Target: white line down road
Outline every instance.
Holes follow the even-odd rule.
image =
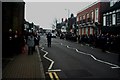
[[[96,61],[106,64],[111,65],[109,66],[113,66],[111,68],[113,69],[120,68],[120,66],[117,65],[112,63],[108,62],[98,59],[94,56],[91,54],[87,54],[89,53],[82,52],[75,48],[69,47],[71,46],[63,45],[63,43],[60,44],[67,47],[67,48],[75,50],[77,53],[80,53],[91,57]]]
[[[52,69],[54,62],[54,61],[46,56],[47,54],[48,56],[48,52],[44,50],[44,48],[43,46],[41,50],[46,53],[43,55],[43,57],[51,62],[51,63],[48,69],[48,73],[49,71],[53,72],[57,72],[62,70],[58,69],[52,70]]]

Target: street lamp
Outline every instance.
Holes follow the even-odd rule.
[[[67,22],[66,26],[68,27],[65,29],[68,31],[67,29],[69,27],[68,22],[70,11],[69,9],[64,9],[67,10],[68,14]]]
[[[64,9],[67,10],[68,14],[68,18],[69,18],[70,10],[68,9]]]

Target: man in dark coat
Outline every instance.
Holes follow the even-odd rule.
[[[52,34],[49,32],[47,35],[47,39],[48,47],[51,47],[51,42]]]

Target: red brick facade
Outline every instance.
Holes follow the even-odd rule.
[[[89,6],[87,6],[89,7],[83,10],[78,13],[77,14],[77,21],[79,28],[79,35],[92,35],[97,34],[95,35],[101,34],[101,30],[102,20],[102,12],[106,10],[109,6],[109,2],[96,2],[94,3]]]

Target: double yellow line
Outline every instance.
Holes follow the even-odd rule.
[[[49,72],[49,77],[50,75],[51,80],[60,80],[56,72]]]

